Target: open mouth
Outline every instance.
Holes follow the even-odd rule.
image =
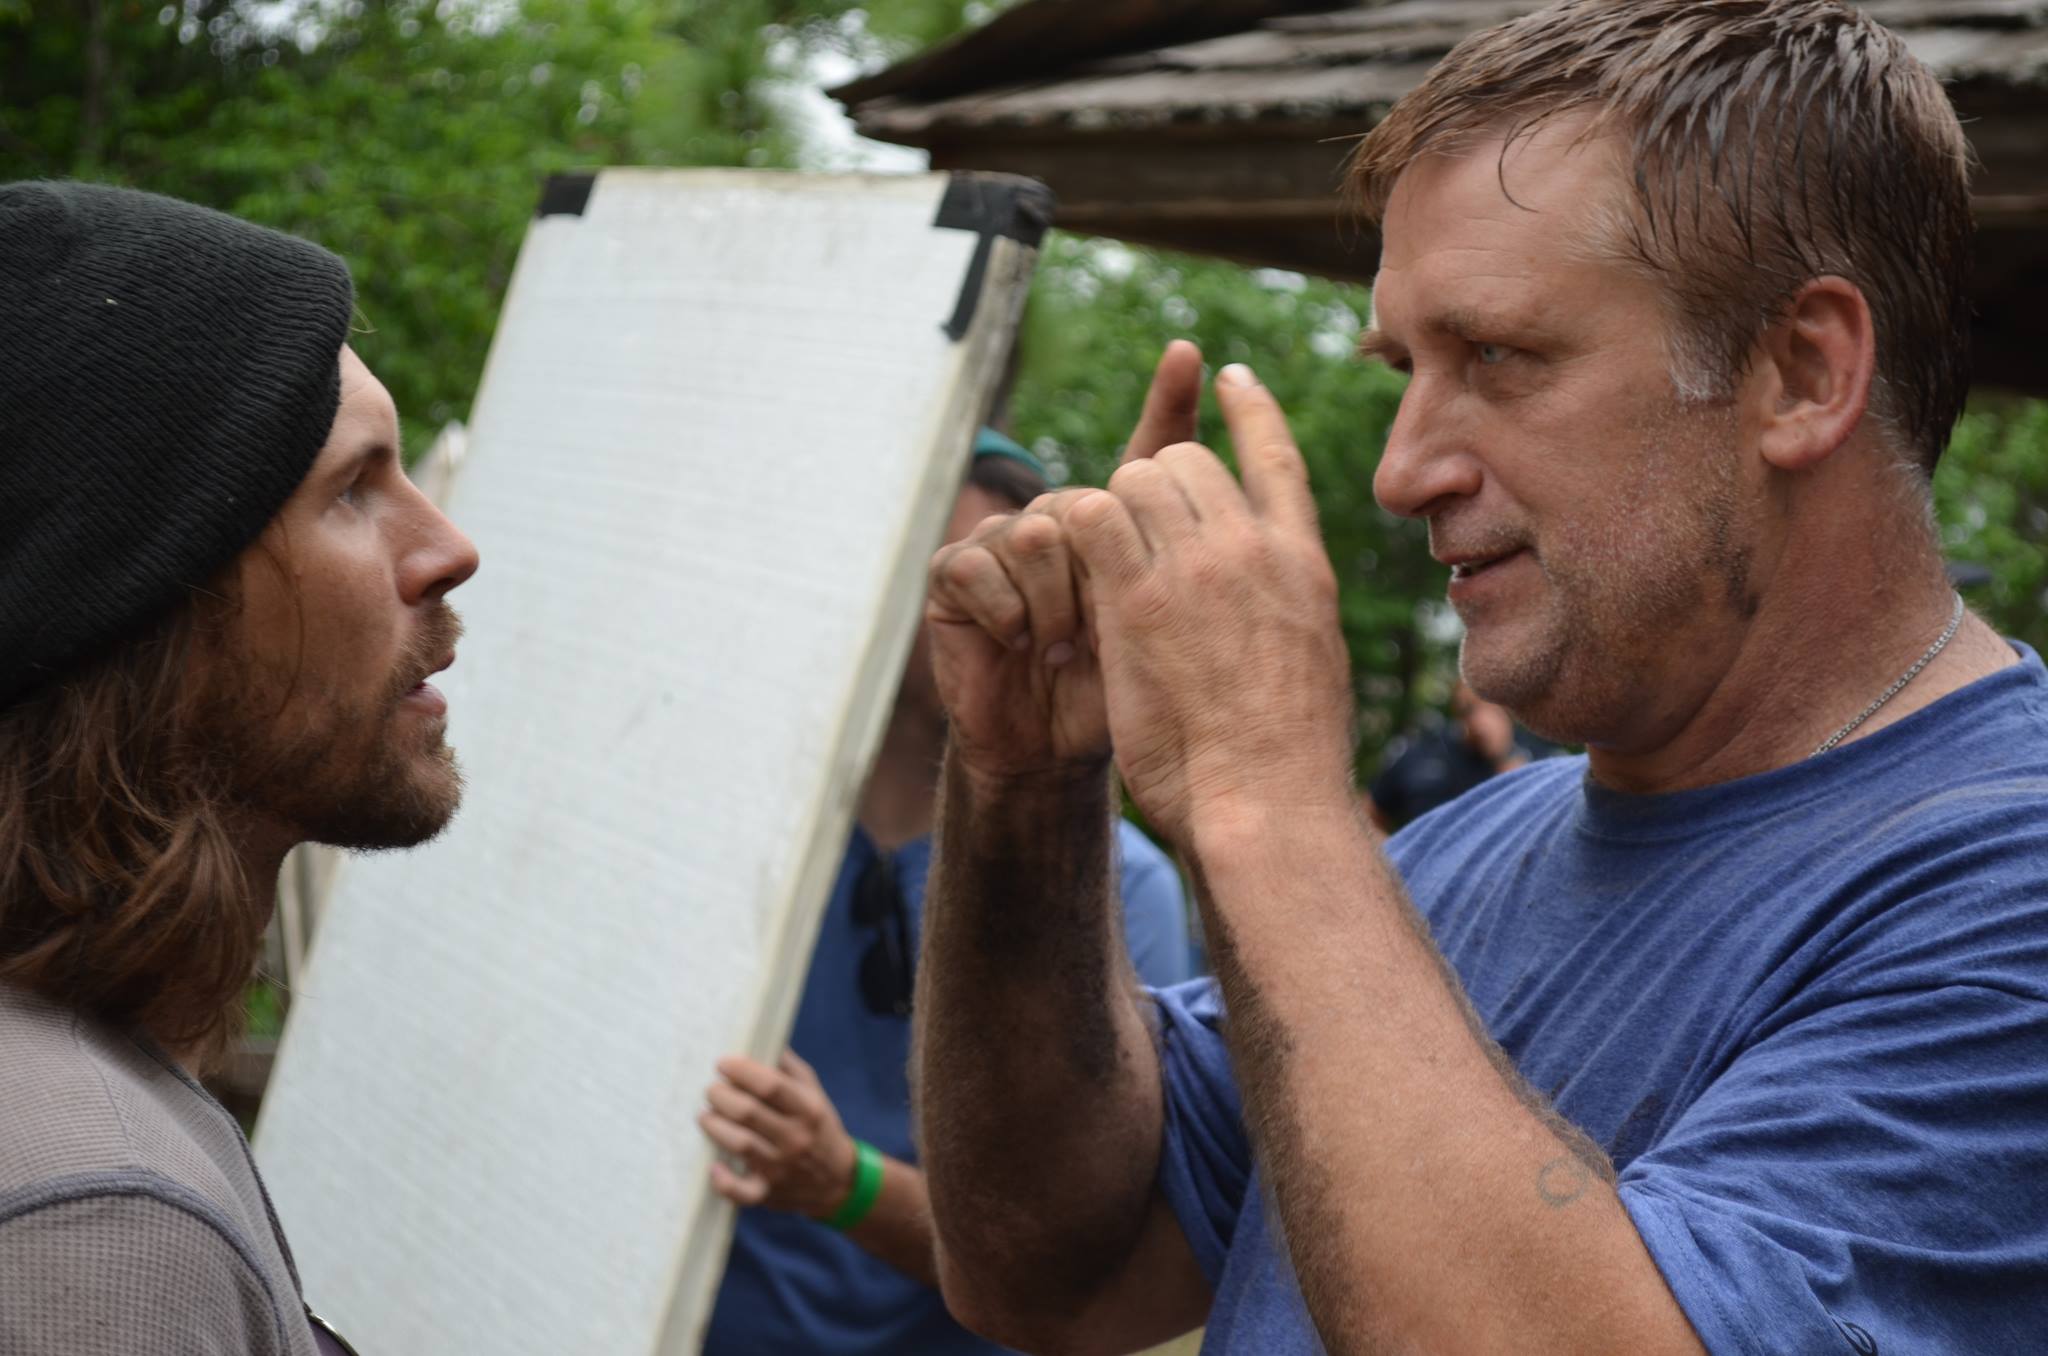
[[[432,699],[439,700],[439,693],[430,680],[437,674],[452,666],[455,656],[451,652],[425,674],[421,679],[401,694],[401,700],[413,699],[431,695]]]
[[[1517,550],[1488,559],[1462,562],[1452,566],[1451,576],[1454,582],[1475,578],[1513,559],[1521,554],[1521,550]]]

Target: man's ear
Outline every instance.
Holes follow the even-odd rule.
[[[1875,370],[1875,332],[1870,306],[1859,288],[1844,278],[1829,276],[1810,281],[1799,291],[1762,337],[1756,375],[1762,379],[1766,404],[1761,412],[1759,447],[1764,459],[1779,470],[1795,472],[1813,469],[1849,439],[1867,411]]]

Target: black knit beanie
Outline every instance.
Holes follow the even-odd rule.
[[[0,709],[131,634],[226,565],[258,536],[303,479],[332,428],[339,401],[339,359],[353,311],[352,281],[340,258],[305,241],[158,194],[72,182],[0,184]]]

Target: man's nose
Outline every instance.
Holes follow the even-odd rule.
[[[1482,472],[1467,432],[1462,429],[1455,401],[1438,379],[1418,373],[1404,393],[1374,477],[1374,495],[1379,504],[1389,512],[1406,517],[1427,517],[1447,506],[1451,500],[1478,494]]]
[[[405,566],[407,600],[413,602],[438,599],[467,581],[479,567],[480,555],[473,541],[424,495],[419,495],[418,511],[423,515]]]

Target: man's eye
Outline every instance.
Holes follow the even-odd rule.
[[[1513,350],[1502,344],[1481,343],[1476,346],[1476,353],[1482,365],[1493,366],[1506,361],[1512,354]]]

